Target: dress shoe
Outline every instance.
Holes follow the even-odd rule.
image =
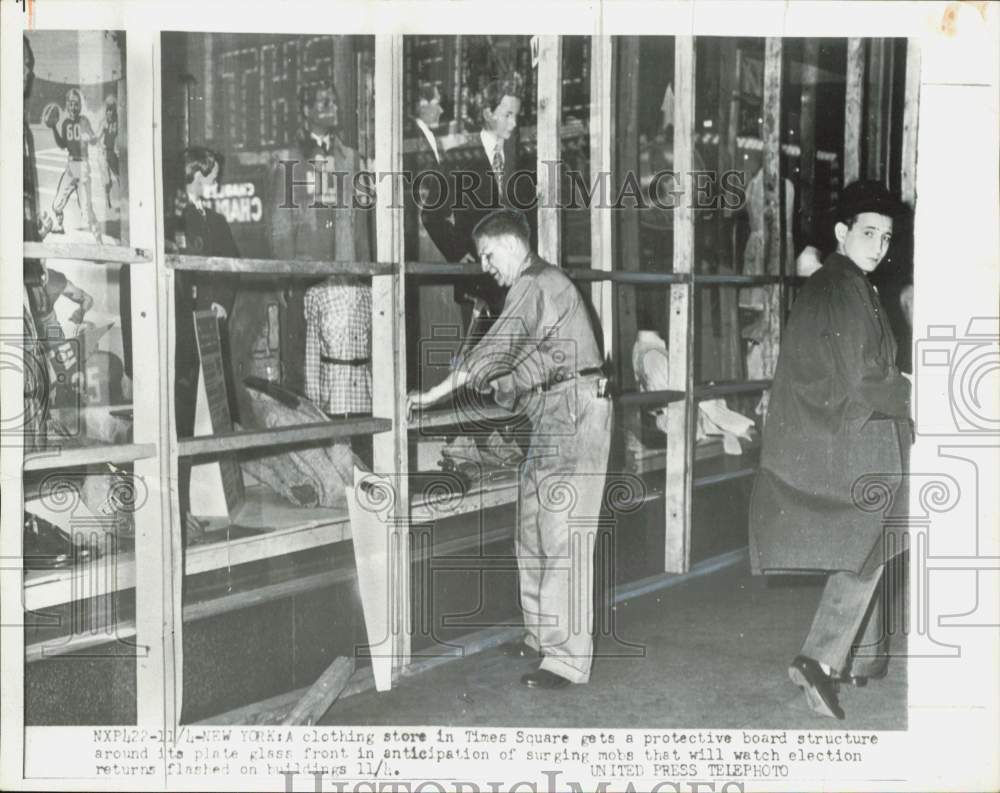
[[[501,652],[504,656],[514,658],[529,659],[537,659],[542,656],[540,652],[523,641],[509,642],[500,645]]]
[[[868,674],[861,674],[843,673],[836,680],[843,685],[849,685],[858,688],[862,688],[867,686],[870,680],[879,680],[883,679],[887,676],[888,668],[888,662],[878,669]]]
[[[788,670],[789,678],[804,691],[810,707],[814,712],[843,721],[845,715],[837,700],[835,680],[826,674],[815,660],[799,654],[793,661]]]
[[[570,685],[571,681],[566,678],[547,670],[541,669],[534,672],[526,674],[521,677],[521,683],[530,688],[535,688],[549,690],[560,689]]]

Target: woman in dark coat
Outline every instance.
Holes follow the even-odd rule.
[[[879,182],[858,182],[845,189],[834,224],[838,247],[800,291],[784,334],[772,387],[761,464],[750,506],[751,563],[755,573],[822,572],[830,573],[811,631],[788,673],[804,690],[812,707],[825,715],[844,718],[836,697],[835,679],[848,679],[859,685],[884,674],[887,658],[871,648],[882,644],[877,592],[883,564],[902,546],[887,535],[888,513],[905,509],[904,473],[910,438],[909,421],[910,383],[896,367],[896,343],[878,296],[866,277],[885,257],[899,205]]]

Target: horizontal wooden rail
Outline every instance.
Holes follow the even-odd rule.
[[[301,259],[289,260],[250,258],[210,257],[169,254],[165,257],[167,266],[177,270],[208,272],[217,273],[273,275],[306,278],[328,275],[346,275],[367,276],[391,274],[396,268],[390,263]]]
[[[98,263],[119,264],[139,264],[152,262],[152,258],[149,252],[143,249],[120,246],[79,243],[52,243],[24,242],[23,258],[36,259],[65,259],[90,261]]]
[[[373,417],[354,419],[342,419],[255,431],[242,431],[216,434],[212,436],[185,438],[178,440],[178,455],[184,457],[217,454],[247,449],[277,446],[288,444],[303,443],[390,431],[393,423],[388,419]]]
[[[695,386],[694,393],[695,398],[701,399],[729,395],[760,392],[771,387],[772,381],[767,379],[738,382],[714,383]]]
[[[757,467],[747,467],[731,471],[727,471],[693,478],[693,488],[699,488],[704,487],[754,475],[757,471]]]
[[[765,275],[754,276],[693,273],[665,273],[610,271],[583,269],[566,269],[566,273],[572,280],[587,281],[606,281],[614,283],[663,285],[693,283],[699,286],[749,286],[773,284],[782,282],[796,284],[806,280],[799,276]]]
[[[54,448],[26,453],[24,457],[24,472],[48,471],[111,462],[118,464],[132,462],[137,460],[150,458],[156,455],[156,444],[137,444],[101,445],[67,448]]]
[[[662,273],[613,271],[578,269],[564,271],[572,280],[587,281],[605,281],[614,283],[637,284],[657,284],[668,285],[688,282],[690,278],[689,274],[679,273]]]
[[[456,277],[484,275],[481,265],[477,262],[469,263],[456,263],[422,262],[406,262],[405,269],[406,274],[412,276],[449,276]]]
[[[453,426],[481,421],[500,421],[513,418],[518,415],[504,408],[495,406],[469,406],[462,408],[451,408],[443,410],[428,411],[415,413],[409,424],[410,430],[431,429]]]
[[[619,405],[628,407],[643,406],[662,406],[672,402],[683,400],[685,395],[683,391],[675,390],[661,390],[657,391],[637,392],[624,393],[619,395],[616,400]]]

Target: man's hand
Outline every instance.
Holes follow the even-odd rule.
[[[412,391],[407,396],[407,418],[408,422],[413,421],[413,416],[415,411],[423,409],[428,403],[426,394],[418,391]]]
[[[78,325],[82,324],[85,313],[85,309],[80,305],[70,316],[70,321],[74,324]]]
[[[216,302],[211,303],[211,309],[217,319],[224,320],[227,318],[227,313],[224,307]]]

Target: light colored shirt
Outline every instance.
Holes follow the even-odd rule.
[[[486,154],[488,162],[492,164],[495,151],[498,143],[500,144],[500,152],[501,164],[505,164],[505,158],[503,148],[503,142],[495,135],[487,130],[483,129],[480,133],[480,138]]]
[[[436,161],[440,164],[441,158],[438,149],[436,137],[424,121],[418,118],[415,121],[419,129],[420,129],[434,153]]]

